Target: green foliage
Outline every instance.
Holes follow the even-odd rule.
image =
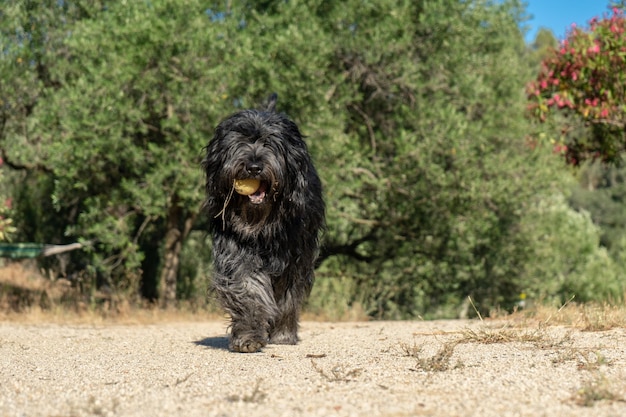
[[[519,230],[528,207],[537,199],[550,193],[560,180],[553,175],[557,168],[545,151],[532,151],[523,138],[529,127],[522,118],[524,99],[521,93],[529,69],[523,62],[526,51],[517,24],[517,4],[510,2],[498,6],[480,2],[467,3],[451,2],[422,2],[420,6],[381,1],[373,9],[353,8],[355,15],[337,21],[360,22],[342,42],[338,52],[348,80],[336,88],[348,100],[344,131],[354,138],[346,156],[339,156],[342,168],[329,184],[337,214],[330,216],[329,249],[345,258],[327,261],[343,276],[355,281],[354,301],[363,304],[369,314],[396,318],[437,311],[441,304],[459,305],[468,294],[483,303],[484,308],[495,305],[511,306],[522,288],[520,271],[529,260],[531,240]],[[379,41],[389,43],[394,39],[393,48],[367,49],[363,46]]]
[[[532,237],[535,243],[531,248],[533,262],[526,264],[523,281],[525,285],[524,291],[533,299],[552,301],[560,306],[573,296],[580,302],[604,300],[622,300],[625,289],[623,281],[623,267],[610,256],[605,248],[600,246],[600,230],[592,221],[587,211],[577,212],[568,205],[563,195],[540,201],[532,207],[523,225],[524,230]]]
[[[528,51],[528,62],[532,65],[529,67],[535,70],[540,67],[541,63],[546,59],[552,56],[554,49],[558,47],[558,40],[550,29],[540,27],[533,41],[529,46]]]
[[[341,317],[355,307],[374,317],[451,316],[470,294],[483,313],[495,306],[512,307],[522,290],[541,297],[559,297],[578,290],[583,298],[614,295],[616,288],[593,287],[602,268],[619,271],[598,247],[598,233],[584,216],[565,207],[561,196],[569,181],[556,156],[529,135],[552,137],[552,126],[534,126],[524,116],[524,85],[531,75],[532,57],[519,28],[524,9],[518,1],[399,0],[330,2],[325,0],[247,1],[168,0],[100,2],[51,2],[6,2],[2,11],[0,77],[11,82],[0,84],[1,113],[0,150],[29,188],[15,191],[20,207],[17,217],[21,235],[44,241],[96,240],[92,250],[75,256],[74,265],[114,289],[156,299],[172,272],[178,277],[177,298],[197,299],[203,291],[210,261],[200,210],[204,187],[198,160],[217,123],[230,112],[259,104],[271,91],[279,94],[279,108],[299,122],[325,185],[328,221],[317,282],[309,305],[311,310]],[[571,251],[570,256],[583,259],[572,268],[556,248]],[[571,219],[577,239],[557,218]],[[533,51],[543,55],[548,36]]]
[[[139,246],[141,235],[147,225],[160,222],[176,207],[183,208],[182,218],[196,216],[202,194],[201,177],[197,165],[201,149],[210,133],[209,126],[191,120],[203,120],[213,112],[224,112],[224,105],[206,90],[196,86],[216,83],[222,74],[208,74],[203,68],[207,59],[197,55],[200,50],[216,58],[209,40],[217,35],[216,27],[211,31],[210,23],[199,2],[187,2],[181,7],[173,7],[172,2],[155,2],[114,3],[93,18],[77,23],[65,43],[69,58],[53,70],[52,77],[64,85],[57,93],[40,100],[34,114],[37,123],[32,129],[39,131],[50,150],[45,162],[55,173],[54,203],[58,210],[77,204],[80,212],[74,225],[67,230],[70,235],[97,238],[103,252],[114,255],[102,260],[105,270],[123,266],[122,273],[139,267],[142,257]]]
[[[626,200],[626,168],[601,164],[596,162],[584,165],[579,175],[580,179],[580,185],[574,189],[570,202],[573,208],[589,212],[594,223],[600,227],[601,233],[601,244],[608,249],[613,256],[620,256],[620,243],[626,234],[626,211],[623,204]]]
[[[181,264],[178,275],[177,298],[184,300],[190,300],[195,305],[201,305],[206,301],[212,260],[210,239],[207,233],[203,231],[195,231],[190,234],[183,247],[181,255]]]

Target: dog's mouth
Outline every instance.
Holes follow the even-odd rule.
[[[253,193],[249,195],[248,196],[250,203],[255,204],[262,204],[265,199],[268,186],[268,185],[266,181],[261,181],[258,189]]]

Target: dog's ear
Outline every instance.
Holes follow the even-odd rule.
[[[278,97],[277,93],[274,92],[269,96],[265,105],[265,111],[272,112],[276,112],[276,105]]]

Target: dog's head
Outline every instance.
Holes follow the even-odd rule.
[[[275,96],[271,97],[268,107],[262,110],[243,110],[228,117],[217,126],[214,137],[208,144],[202,166],[206,175],[207,208],[210,216],[223,218],[227,210],[234,210],[246,216],[249,224],[267,217],[271,210],[286,199],[295,199],[297,193],[307,186],[308,171],[313,169],[306,145],[296,124],[284,115],[275,111]],[[236,192],[234,186],[236,180],[254,179],[259,181],[258,189],[249,195],[241,195]]]

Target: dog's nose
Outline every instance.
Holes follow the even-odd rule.
[[[256,176],[260,174],[262,170],[262,166],[258,163],[254,162],[255,163],[251,163],[247,164],[246,169],[249,174],[253,176]]]

